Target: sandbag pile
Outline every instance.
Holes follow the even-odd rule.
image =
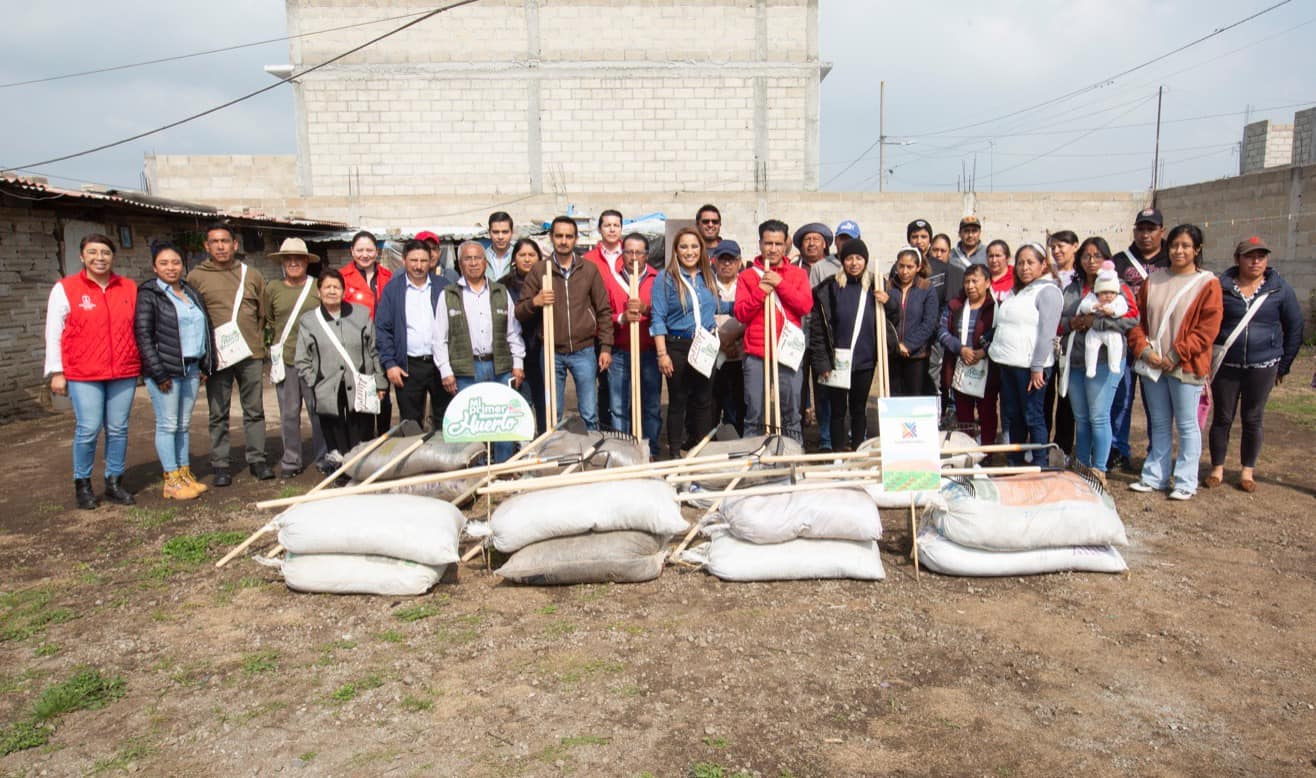
[[[1128,545],[1125,530],[1111,497],[1095,482],[1072,472],[1046,472],[995,478],[949,479],[934,503],[925,510],[918,536],[918,560],[929,569],[949,575],[978,576],[1010,576],[1063,571],[1122,572],[1128,568],[1115,546]]]
[[[494,511],[491,521],[493,547],[512,556],[495,574],[513,582],[537,585],[648,581],[660,575],[665,561],[665,544],[674,535],[685,532],[688,527],[674,500],[675,491],[661,480],[633,480],[555,488],[518,495],[503,502]]]
[[[389,467],[376,480],[391,480],[429,473],[450,472],[484,464],[486,450],[483,443],[447,443],[437,431],[420,447]],[[364,458],[348,469],[346,473],[353,481],[361,481],[371,476],[416,442],[416,436],[389,438]],[[348,461],[363,447],[373,443],[368,441],[352,449],[344,455],[344,461]]]
[[[586,471],[627,466],[646,463],[650,460],[647,444],[623,433],[609,432],[574,432],[564,429],[558,429],[551,433],[534,452],[537,457],[544,459],[562,459],[564,468],[583,457],[587,460],[577,469]],[[553,475],[557,470],[542,470],[527,475],[537,476]]]
[[[447,566],[459,561],[458,542],[466,520],[460,511],[449,503],[425,497],[406,495],[373,494],[345,496],[295,505],[276,520],[279,542],[289,552],[283,561],[269,560],[280,569],[288,587],[298,591],[348,594],[421,595],[441,579]]]
[[[860,489],[828,489],[794,494],[758,495],[726,500],[720,510],[709,517],[703,529],[712,537],[706,548],[705,570],[724,581],[751,581],[844,578],[881,581],[885,576],[878,550],[881,528],[879,513],[872,500]]]

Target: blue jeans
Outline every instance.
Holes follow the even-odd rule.
[[[597,393],[597,382],[598,363],[594,347],[590,346],[568,354],[555,354],[555,369],[556,389],[559,407],[555,411],[557,421],[560,425],[564,418],[564,408],[561,403],[564,394],[567,372],[571,373],[577,397],[578,411],[588,430],[595,431],[599,429]]]
[[[495,374],[492,360],[475,360],[474,364],[476,373],[474,377],[456,376],[457,388],[459,392],[477,383],[490,382],[500,383],[509,386],[512,377],[511,373]],[[515,447],[512,442],[494,442],[492,448],[492,452],[495,463],[505,462],[512,456]]]
[[[1168,375],[1162,375],[1158,382],[1140,381],[1143,395],[1147,404],[1150,447],[1140,478],[1144,483],[1159,489],[1169,488],[1173,474],[1173,488],[1195,495],[1198,483],[1198,469],[1202,446],[1200,432],[1197,421],[1197,407],[1203,386],[1185,383]],[[1173,430],[1177,430],[1179,439],[1179,455],[1173,461]]]
[[[648,442],[651,456],[656,458],[659,453],[659,435],[661,427],[661,407],[662,377],[657,364],[656,351],[640,351],[641,409],[641,431]],[[612,354],[612,361],[609,368],[609,406],[613,430],[631,432],[630,350],[615,350]]]
[[[145,382],[156,417],[155,434],[155,445],[158,457],[165,472],[170,473],[190,464],[190,425],[200,383],[198,366],[194,364],[187,367],[185,377],[171,377],[169,392],[163,392],[153,380],[148,378]],[[296,380],[295,374],[291,377]]]
[[[1086,376],[1083,365],[1070,366],[1068,396],[1074,419],[1075,435],[1074,455],[1080,464],[1105,472],[1112,443],[1112,427],[1111,410],[1116,391],[1123,378],[1124,371],[1111,372],[1106,361],[1098,360],[1096,375],[1090,379]]]
[[[73,446],[73,467],[75,479],[89,479],[92,473],[98,439],[103,428],[105,435],[105,477],[120,477],[125,469],[128,423],[136,387],[136,377],[104,381],[67,381],[68,394],[75,413],[75,426]]]
[[[1126,359],[1125,366],[1116,387],[1116,391],[1111,407],[1112,448],[1127,459],[1130,455],[1130,444],[1131,414],[1136,375],[1133,371],[1131,361]]]
[[[1045,402],[1045,387],[1033,390],[1027,389],[1032,374],[1030,368],[1000,365],[1000,393],[1002,425],[1009,433],[1010,442],[1016,444],[1032,443],[1045,445],[1049,440],[1046,423]],[[1025,464],[1025,452],[1013,452],[1006,455],[1007,463],[1018,466]],[[1052,368],[1047,368],[1043,372],[1048,379]]]

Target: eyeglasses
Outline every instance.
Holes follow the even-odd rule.
[[[713,225],[720,224],[720,219],[700,219],[698,223],[703,224]]]

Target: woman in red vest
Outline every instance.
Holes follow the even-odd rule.
[[[110,238],[100,234],[84,236],[79,247],[83,269],[53,285],[48,301],[46,324],[46,356],[44,373],[49,379],[52,393],[70,397],[76,418],[73,448],[74,485],[78,508],[92,510],[99,504],[90,484],[96,447],[102,428],[105,433],[105,500],[122,505],[134,505],[133,496],[122,487],[121,478],[125,468],[128,421],[141,365],[134,332],[137,286],[132,280],[112,273],[115,248]]]

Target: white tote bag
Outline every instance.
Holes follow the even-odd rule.
[[[973,365],[966,365],[962,358],[957,358],[956,366],[953,372],[951,385],[953,389],[967,396],[979,398],[985,398],[988,373],[989,361],[986,357]],[[967,346],[969,337],[968,323],[970,319],[966,302],[961,323],[961,343]]]
[[[720,340],[717,335],[703,328],[698,295],[695,288],[679,271],[677,275],[680,281],[690,293],[695,321],[694,335],[687,359],[689,365],[703,376],[710,377],[717,364],[720,348]]]
[[[1198,271],[1196,275],[1179,290],[1171,299],[1166,309],[1155,338],[1149,345],[1154,351],[1167,333],[1171,315],[1181,300],[1203,280],[1212,275],[1205,271]],[[1140,358],[1135,358],[1133,365],[1133,371],[1148,381],[1158,382],[1163,370],[1152,366]]]
[[[782,325],[780,334],[777,339],[775,353],[778,364],[786,366],[793,370],[798,370],[803,360],[807,346],[807,340],[803,331],[799,326],[792,323],[786,315],[778,297],[775,292],[769,293],[769,300],[776,308],[781,318]],[[763,269],[754,267],[760,278],[764,277],[765,273]],[[765,338],[767,337],[765,316]]]
[[[859,304],[852,330],[852,335],[849,348],[833,348],[833,367],[826,377],[818,382],[823,385],[839,389],[850,390],[851,384],[853,353],[862,324],[862,319],[865,309],[868,296],[867,290],[861,289]]]
[[[270,374],[271,382],[276,385],[282,383],[286,378],[286,367],[282,356],[285,345],[298,319],[303,305],[309,294],[312,283],[309,278],[304,282],[303,288],[281,333],[279,340],[271,346],[271,363]]]
[[[241,269],[240,278],[233,305],[231,319],[213,330],[216,347],[217,369],[226,369],[252,356],[252,352],[237,324],[237,320],[245,286],[245,280],[248,268],[244,263],[240,263]]]
[[[375,384],[375,379],[373,375],[359,373],[340,340],[330,328],[322,315],[317,312],[316,319],[325,335],[336,349],[353,378],[353,410],[358,413],[376,415],[380,413],[380,401]]]
[[[1213,380],[1223,363],[1225,356],[1237,339],[1244,331],[1256,313],[1260,310],[1261,306],[1271,293],[1267,292],[1254,298],[1248,306],[1244,316],[1231,332],[1224,344],[1213,346],[1212,361],[1209,379]]]

